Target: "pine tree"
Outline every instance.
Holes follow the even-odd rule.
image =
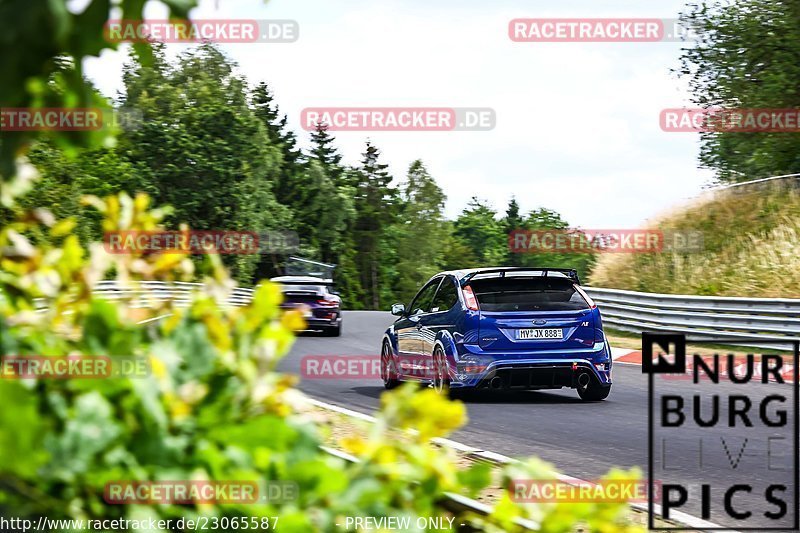
[[[266,83],[262,82],[252,91],[250,99],[254,113],[264,126],[271,145],[277,147],[281,153],[281,163],[274,179],[274,193],[279,202],[285,205],[293,206],[304,201],[301,191],[305,190],[300,183],[300,179],[305,170],[302,158],[302,153],[297,147],[297,140],[295,135],[287,126],[287,119],[286,115],[281,116],[273,94]]]
[[[513,231],[522,229],[523,218],[520,215],[519,206],[514,196],[512,196],[507,208],[504,223],[506,235],[510,235]],[[514,266],[518,266],[523,265],[518,253],[512,252],[510,245],[508,248],[508,253],[507,264]]]
[[[328,126],[323,123],[318,123],[314,132],[311,133],[312,147],[310,151],[310,158],[319,162],[325,170],[328,176],[333,180],[335,184],[340,185],[345,174],[341,162],[342,157],[333,144],[335,138],[328,133]]]
[[[392,285],[400,301],[408,302],[427,279],[433,274],[441,269],[443,262],[443,252],[449,231],[443,213],[446,197],[442,190],[429,173],[421,160],[416,160],[410,164],[406,180],[401,189],[402,212],[395,224],[394,238],[391,244],[395,251],[394,279]]]
[[[358,255],[362,286],[367,296],[366,305],[377,310],[380,306],[379,276],[381,260],[379,256],[379,244],[382,235],[393,219],[396,211],[396,192],[389,187],[392,177],[387,171],[388,165],[379,162],[380,152],[368,139],[360,166],[353,175],[356,180],[355,189],[356,224],[354,232]]]

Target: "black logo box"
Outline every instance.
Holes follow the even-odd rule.
[[[648,374],[648,529],[655,531],[698,531],[695,527],[656,527],[653,496],[655,492],[653,473],[654,469],[654,434],[653,411],[655,374],[686,373],[686,339],[684,334],[658,333],[642,332],[642,372]],[[781,340],[737,339],[737,342],[784,345],[791,343],[793,347],[793,390],[794,482],[794,523],[791,530],[800,530],[800,465],[798,455],[800,451],[800,398],[800,369],[797,364],[800,359],[800,341],[789,339]],[[658,344],[666,351],[668,346],[675,345],[674,361],[659,357],[658,363],[653,363],[653,344]],[[691,344],[730,344],[731,339],[722,337],[700,340],[692,340]],[[736,531],[787,531],[787,527],[757,527],[745,528],[735,527]],[[704,528],[703,531],[729,531],[735,526]]]

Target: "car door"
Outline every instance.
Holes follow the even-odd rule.
[[[453,316],[449,312],[458,301],[458,294],[454,277],[446,276],[439,285],[435,294],[428,312],[419,316],[419,353],[427,358],[432,355],[435,339],[440,330],[453,326]]]
[[[419,366],[422,347],[421,342],[421,328],[420,319],[430,308],[436,290],[441,280],[440,276],[430,281],[419,291],[410,304],[406,314],[395,323],[395,329],[398,341],[398,355],[401,374],[413,373]]]

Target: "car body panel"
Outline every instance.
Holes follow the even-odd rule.
[[[285,310],[290,309],[297,309],[302,311],[306,322],[309,329],[340,327],[342,322],[341,305],[341,297],[332,292],[332,281],[328,279],[305,276],[280,276],[270,280],[279,284],[284,298],[280,307]]]
[[[588,309],[561,311],[488,312],[468,309],[463,291],[464,280],[484,270],[478,269],[439,273],[423,286],[438,278],[450,279],[459,287],[457,302],[449,309],[399,317],[385,332],[382,340],[390,346],[401,380],[430,381],[433,351],[439,348],[446,358],[451,388],[470,388],[485,387],[496,375],[507,379],[509,387],[546,388],[575,387],[574,376],[581,372],[589,372],[603,386],[612,384],[612,363],[610,347],[602,330],[602,321],[598,307],[587,298]],[[559,328],[563,329],[563,339],[518,339],[514,333],[518,328]]]

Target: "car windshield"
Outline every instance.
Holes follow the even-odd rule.
[[[497,277],[495,278],[473,280],[470,284],[482,311],[567,311],[588,309],[591,307],[570,281],[565,279],[535,277],[537,278],[505,278]]]

